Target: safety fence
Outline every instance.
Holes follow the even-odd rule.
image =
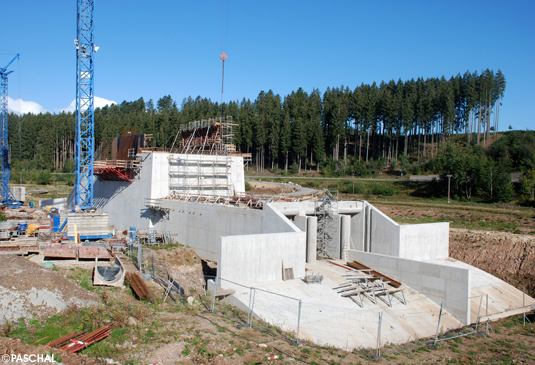
[[[311,341],[322,346],[339,348],[351,351],[357,348],[367,348],[376,350],[376,355],[380,357],[381,338],[382,312],[375,312],[358,309],[334,307],[305,301],[300,299],[258,288],[243,285],[220,278],[216,278],[211,289],[212,296],[210,304],[210,310],[218,315],[222,308],[229,310],[223,305],[218,305],[218,298],[232,294],[235,299],[232,304],[240,306],[245,314],[238,318],[242,326],[253,327],[286,339],[297,345],[307,341]]]
[[[296,298],[256,287],[244,285],[214,276],[184,273],[171,270],[149,251],[139,251],[136,244],[131,244],[124,253],[133,259],[150,277],[162,286],[161,300],[172,303],[188,305],[197,300],[208,311],[234,321],[239,327],[253,327],[289,341],[297,345],[310,341],[322,346],[339,348],[349,351],[363,348],[374,349],[376,356],[380,356],[383,312],[357,308],[329,306]],[[489,334],[491,320],[516,314],[523,314],[524,321],[528,320],[525,314],[535,309],[535,305],[506,310],[500,313],[489,313],[489,300],[497,301],[485,294],[441,303],[434,343],[478,333]],[[443,326],[445,307],[467,308],[472,317],[468,316],[469,325],[460,325],[452,330],[451,325]],[[452,315],[448,313],[449,321],[450,325]]]
[[[441,306],[436,333],[433,345],[435,345],[439,342],[474,334],[489,335],[489,330],[493,330],[490,326],[490,321],[517,315],[522,314],[523,324],[525,326],[526,320],[530,322],[526,314],[535,310],[535,305],[526,305],[526,296],[524,290],[523,295],[523,303],[522,307],[512,308],[499,312],[489,313],[489,302],[500,302],[495,298],[491,298],[488,294],[469,297],[450,301],[443,302]],[[459,307],[466,307],[469,311],[468,318],[469,324],[465,326],[461,324],[458,328],[450,330],[445,332],[441,326],[444,310],[444,305],[455,303]]]

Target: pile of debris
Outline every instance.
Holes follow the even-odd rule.
[[[71,305],[82,307],[98,304],[99,298],[94,294],[82,288],[75,282],[54,271],[46,269],[22,257],[14,255],[3,255],[0,270],[0,316],[0,323],[16,321],[20,318],[28,319],[37,318],[45,318],[60,312]]]

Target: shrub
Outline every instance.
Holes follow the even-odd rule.
[[[245,185],[245,191],[249,191],[252,190],[252,185],[248,182],[246,180]]]
[[[377,184],[373,184],[371,188],[371,192],[373,195],[386,196],[391,196],[395,194],[395,189],[392,187],[387,185]]]
[[[297,174],[299,171],[299,165],[295,162],[291,165],[290,170],[290,172],[293,174]]]
[[[37,175],[36,179],[36,183],[42,185],[46,185],[50,184],[52,179],[52,175],[50,171],[46,170],[41,170]]]

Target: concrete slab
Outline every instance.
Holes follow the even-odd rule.
[[[469,295],[474,296],[484,295],[480,310],[480,299],[474,299],[471,301],[470,312],[470,321],[474,323],[477,317],[478,311],[481,310],[480,315],[491,315],[516,309],[521,307],[535,304],[535,300],[527,295],[523,295],[522,291],[517,289],[511,285],[488,273],[463,262],[450,258],[445,259],[436,259],[423,261],[454,267],[468,269],[470,273],[471,290]],[[487,313],[486,298],[487,294],[489,300]]]
[[[392,299],[392,307],[379,300],[374,304],[364,297],[362,309],[349,298],[343,297],[333,289],[346,281],[346,276],[350,271],[322,260],[315,263],[305,265],[308,271],[325,276],[322,283],[306,284],[302,279],[287,281],[277,281],[257,283],[250,285],[256,288],[276,293],[282,296],[256,291],[254,307],[255,314],[260,318],[270,323],[281,326],[286,331],[297,331],[298,301],[302,301],[301,308],[300,339],[308,339],[322,345],[329,345],[350,350],[362,347],[373,347],[377,344],[378,313],[383,312],[382,332],[381,343],[401,343],[419,338],[433,336],[436,332],[440,307],[434,302],[415,290],[404,286],[404,293],[408,305],[404,305],[396,299]],[[447,312],[442,318],[443,330],[460,327],[460,322]],[[249,290],[238,287],[233,297],[245,306],[249,304]],[[232,284],[223,281],[222,288],[233,288]],[[344,264],[344,261],[338,260],[337,263]],[[289,299],[281,295],[293,298]]]

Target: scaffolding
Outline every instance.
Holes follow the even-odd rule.
[[[181,155],[173,155],[169,156],[169,187],[171,194],[192,196],[197,195],[224,196],[234,196],[234,186],[231,180],[231,172],[232,160],[231,156],[225,155],[196,155],[185,154]]]
[[[324,189],[324,196],[315,202],[315,215],[317,218],[317,255],[318,259],[322,259],[333,258],[328,252],[335,252],[337,240],[334,238],[338,231],[338,218],[334,215],[338,214],[338,199],[333,194],[339,195],[337,191],[331,191]]]

